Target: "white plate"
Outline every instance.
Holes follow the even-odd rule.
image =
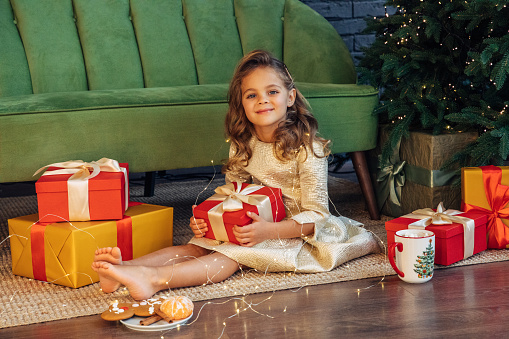
[[[190,316],[184,319],[175,321],[171,323],[161,320],[150,325],[144,326],[140,325],[140,320],[146,319],[146,317],[142,317],[134,316],[128,319],[120,320],[120,322],[130,329],[138,331],[162,331],[171,329],[184,324],[191,318],[193,314],[190,315]]]

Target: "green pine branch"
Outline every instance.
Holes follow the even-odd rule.
[[[389,139],[382,149],[382,158],[387,160],[400,140],[412,130],[427,130],[435,134],[458,131],[475,130],[481,134],[477,141],[451,159],[452,163],[474,166],[490,163],[499,163],[507,158],[509,149],[507,108],[509,95],[509,11],[507,0],[474,0],[464,1],[452,0],[444,2],[439,0],[395,0],[386,2],[387,6],[397,7],[395,15],[367,20],[367,31],[376,33],[375,42],[368,48],[364,49],[364,57],[360,60],[361,79],[380,88],[380,106],[374,110],[379,115],[381,123],[387,123],[391,125]]]

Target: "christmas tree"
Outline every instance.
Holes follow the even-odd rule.
[[[418,259],[416,260],[417,264],[414,264],[415,269],[414,270],[418,275],[419,278],[423,278],[432,277],[434,270],[434,250],[432,245],[432,241],[430,238],[429,244],[424,252],[422,256],[418,256]]]
[[[364,56],[360,62],[361,80],[379,88],[381,92],[380,105],[375,111],[380,117],[380,122],[390,124],[390,136],[382,151],[382,161],[387,161],[402,137],[407,137],[410,130],[422,130],[437,134],[476,130],[480,135],[476,142],[454,156],[449,165],[456,162],[463,166],[478,166],[492,163],[500,165],[509,156],[509,118],[506,113],[509,103],[509,83],[506,79],[509,72],[509,12],[507,0],[425,0],[388,0],[385,5],[396,7],[396,13],[380,18],[368,19],[367,32],[375,32],[376,38],[373,44],[364,50]]]

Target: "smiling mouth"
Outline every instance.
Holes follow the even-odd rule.
[[[256,111],[256,113],[261,114],[259,113],[264,113],[269,112],[274,110],[271,108],[266,108],[268,109],[264,109]]]

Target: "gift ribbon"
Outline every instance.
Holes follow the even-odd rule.
[[[45,231],[48,224],[38,222],[33,224],[31,230],[30,235],[32,259],[33,278],[42,281],[47,281],[45,258]],[[121,219],[116,221],[117,231],[117,245],[121,250],[123,260],[133,260],[132,219],[130,216],[125,216]]]
[[[119,247],[121,251],[122,256],[122,260],[133,260],[132,227],[132,217],[124,215],[122,219],[116,221],[117,231],[117,247]]]
[[[42,167],[34,173],[34,176],[49,167],[57,167],[62,168],[44,172],[43,175],[51,175],[72,174],[67,181],[69,214],[69,220],[78,221],[85,221],[90,220],[90,214],[88,196],[88,181],[98,175],[101,171],[108,172],[123,172],[124,176],[125,194],[125,206],[124,210],[127,210],[129,201],[128,178],[126,169],[120,166],[116,160],[105,158],[91,162],[84,162],[80,160],[55,163]]]
[[[243,203],[256,206],[258,210],[258,215],[265,220],[271,222],[273,221],[272,207],[269,196],[252,194],[265,186],[250,184],[243,189],[242,188],[242,183],[236,182],[237,183],[232,183],[216,188],[214,195],[207,200],[223,201],[208,211],[208,216],[210,224],[216,240],[229,241],[223,219],[224,212],[229,212],[241,210],[243,209]]]
[[[122,219],[116,221],[117,231],[117,247],[119,247],[121,251],[123,260],[133,260],[133,247],[132,224],[132,219],[130,216],[124,215]],[[143,203],[135,202],[129,202],[129,207],[140,205]]]
[[[37,280],[43,281],[47,281],[46,269],[45,260],[45,231],[47,223],[36,222],[36,223],[32,225],[30,232],[32,263],[33,278]]]
[[[408,225],[408,229],[424,229],[431,224],[436,225],[442,225],[456,223],[460,223],[463,225],[464,233],[464,259],[465,259],[473,255],[474,248],[475,224],[475,220],[457,215],[465,213],[463,212],[455,210],[444,210],[443,204],[440,203],[435,211],[430,208],[419,209],[409,214],[401,216],[405,218],[420,219]]]
[[[33,278],[42,281],[47,281],[45,258],[45,234],[46,226],[52,223],[48,223],[37,222],[31,226],[30,235],[30,242],[32,258],[32,264]],[[121,251],[123,260],[132,260],[133,258],[132,218],[130,216],[124,215],[122,219],[116,221],[117,231],[117,245]],[[135,202],[129,202],[129,207],[140,205],[143,203]]]
[[[429,170],[425,168],[417,166],[407,163],[405,169],[406,180],[428,187],[438,187],[442,186],[451,185],[458,175],[455,170]]]
[[[490,208],[486,209],[478,206],[466,203],[462,201],[462,208],[465,212],[470,211],[474,211],[486,214],[488,219],[487,224],[487,232],[488,248],[506,248],[509,242],[509,231],[501,219],[505,219],[509,218],[509,207],[507,206],[509,202],[509,186],[501,185],[502,173],[502,169],[496,166],[490,165],[481,167],[486,197]]]
[[[371,165],[373,169],[376,164],[377,172],[377,179],[378,185],[375,186],[378,206],[380,211],[386,202],[391,205],[390,210],[393,215],[401,215],[401,192],[404,185],[408,181],[427,187],[437,187],[451,185],[458,174],[453,170],[432,170],[413,165],[405,161],[401,161],[399,154],[400,146],[399,141],[393,153],[386,164],[382,165],[380,162],[381,155],[375,165],[373,160],[371,160]]]

